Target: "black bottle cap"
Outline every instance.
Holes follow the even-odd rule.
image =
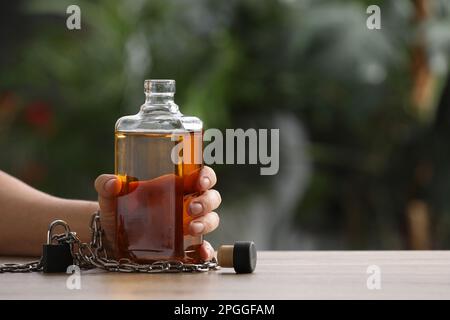
[[[255,270],[257,258],[257,254],[255,245],[253,241],[238,241],[234,243],[233,256],[233,266],[237,274],[238,273],[251,273]]]

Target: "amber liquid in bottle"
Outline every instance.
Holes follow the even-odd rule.
[[[121,180],[121,191],[117,200],[116,225],[116,247],[115,257],[120,258],[126,258],[139,263],[149,263],[159,260],[178,260],[187,263],[197,263],[201,262],[199,250],[203,237],[189,235],[189,225],[192,220],[187,211],[190,199],[196,192],[195,187],[199,172],[202,166],[202,132],[188,132],[176,135],[160,133],[125,132],[115,131],[115,173]],[[180,161],[173,163],[171,155],[173,149],[177,143],[183,143],[183,156]]]

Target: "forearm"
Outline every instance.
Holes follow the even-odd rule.
[[[12,255],[35,256],[41,255],[42,245],[46,240],[46,235],[49,223],[56,219],[62,219],[69,223],[72,231],[76,231],[79,237],[84,241],[89,241],[89,223],[92,213],[98,209],[98,203],[89,201],[60,199],[41,192],[6,174],[0,171],[0,255]]]

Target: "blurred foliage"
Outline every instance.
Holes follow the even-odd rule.
[[[414,8],[410,0],[382,1],[285,0],[281,1],[233,0],[229,1],[188,0],[180,1],[78,1],[82,14],[82,31],[70,31],[65,28],[66,10],[71,1],[9,1],[1,14],[0,89],[0,168],[47,192],[68,197],[94,197],[92,181],[100,173],[113,171],[113,131],[115,120],[125,114],[136,113],[143,100],[142,85],[144,78],[172,78],[177,80],[177,100],[184,113],[199,116],[210,127],[250,127],[255,115],[269,120],[279,111],[293,112],[304,125],[311,142],[309,152],[313,158],[314,170],[306,195],[298,198],[298,210],[295,221],[302,228],[344,241],[347,248],[400,248],[406,246],[401,238],[406,204],[409,198],[418,196],[429,202],[432,208],[435,229],[434,247],[450,247],[450,210],[446,195],[450,192],[449,151],[445,143],[449,131],[445,125],[438,131],[436,112],[441,107],[439,101],[447,73],[450,44],[450,3],[444,0],[432,1],[432,12],[425,25],[414,23]],[[411,50],[420,31],[425,33],[429,63],[438,82],[433,106],[424,114],[416,111],[411,102]],[[368,4],[379,4],[382,9],[382,29],[374,31],[365,28]],[[419,194],[410,195],[418,164],[434,169],[435,176],[422,185]],[[223,166],[218,171],[245,175],[244,169]],[[233,185],[224,181],[222,192],[231,192]],[[247,187],[248,192],[258,184],[251,183]],[[450,118],[444,109],[443,117]]]

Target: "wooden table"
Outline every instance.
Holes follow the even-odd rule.
[[[0,274],[0,299],[450,299],[450,252],[442,251],[320,251],[313,252],[297,251],[266,251],[258,253],[258,264],[254,274],[237,275],[230,268],[207,273],[189,274],[125,274],[109,273],[98,270],[85,271],[81,274],[81,290],[70,290],[65,287],[69,275],[63,274],[46,275],[41,273],[15,274]],[[367,279],[372,275],[367,273],[367,268],[372,265],[378,266],[380,271],[381,289],[368,290]],[[16,261],[21,259],[7,258],[0,258],[0,263]]]

